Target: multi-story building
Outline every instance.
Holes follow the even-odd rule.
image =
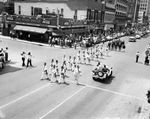
[[[108,30],[113,30],[114,28],[115,13],[115,5],[116,1],[115,3],[116,0],[106,0],[106,1],[105,5],[106,3],[105,9],[105,15],[104,19],[105,27],[104,29],[107,31]]]
[[[64,34],[66,34],[73,33],[71,34],[83,33],[89,31],[93,31],[96,29],[102,29],[101,24],[103,20],[103,17],[101,17],[102,5],[101,0],[27,0],[21,1],[17,0],[14,4],[15,11],[15,15],[9,16],[6,17],[6,23],[4,24],[4,28],[9,32],[5,34],[9,34],[10,30],[14,30],[18,32],[18,34],[24,34],[28,36],[34,31],[37,34],[41,34],[41,36],[45,35],[47,40],[47,38],[50,35],[55,31],[60,31]]]
[[[128,0],[128,4],[127,17],[127,27],[132,27],[136,22],[137,24],[137,22],[139,15],[139,7],[140,3],[139,0]]]
[[[140,0],[140,6],[139,11],[144,13],[146,16],[149,15],[149,10],[150,4],[150,0]]]
[[[140,18],[138,19],[139,21],[139,23],[147,23],[148,21],[148,17],[150,14],[150,10],[149,12],[150,6],[150,0],[140,0],[140,5],[139,12]]]
[[[125,27],[127,23],[127,15],[128,5],[128,1],[126,0],[116,0],[116,6],[114,7],[116,7],[115,22],[115,29],[116,31],[121,30],[124,28],[125,28]]]

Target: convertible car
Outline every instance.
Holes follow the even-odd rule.
[[[98,81],[107,81],[108,78],[112,76],[113,70],[112,72],[112,67],[108,67],[108,66],[104,68],[103,67],[100,71],[100,69],[96,69],[92,70],[93,74],[92,76],[93,80]]]

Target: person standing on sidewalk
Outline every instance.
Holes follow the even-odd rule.
[[[25,65],[25,61],[26,57],[25,53],[26,54],[24,51],[21,55],[22,59],[22,67],[26,66]]]
[[[138,63],[139,56],[139,52],[137,52],[136,55],[136,63]]]
[[[5,52],[4,50],[5,56],[5,62],[9,61],[8,60],[8,48],[7,46]]]
[[[32,59],[33,57],[29,51],[27,58],[27,66],[28,68],[30,64],[31,68],[33,66],[32,63]]]

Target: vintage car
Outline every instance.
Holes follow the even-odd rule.
[[[138,34],[136,34],[135,37],[137,39],[141,39],[141,36]]]
[[[112,67],[106,66],[106,70],[104,72],[103,68],[102,70],[96,69],[92,70],[93,74],[92,76],[93,80],[98,81],[107,81],[108,78],[112,76],[113,70],[112,72]]]
[[[131,36],[129,39],[129,42],[136,42],[136,37],[135,36]]]

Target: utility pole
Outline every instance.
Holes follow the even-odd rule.
[[[135,0],[135,7],[134,12],[133,23],[135,23],[136,15],[137,8],[138,0]]]

